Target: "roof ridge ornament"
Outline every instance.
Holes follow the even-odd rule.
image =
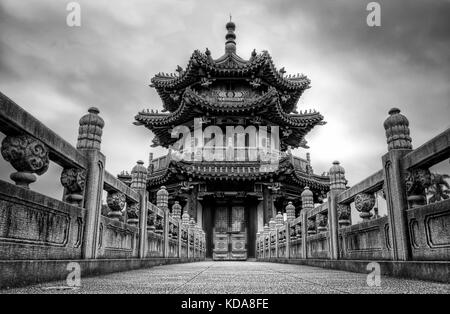
[[[225,37],[226,40],[225,45],[225,53],[229,54],[236,53],[236,41],[235,43],[236,36],[234,32],[236,27],[234,22],[231,21],[231,13],[230,15],[230,20],[226,25],[227,33]]]

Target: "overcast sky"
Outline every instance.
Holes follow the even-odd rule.
[[[288,73],[304,73],[312,80],[312,88],[306,91],[299,103],[298,109],[315,109],[321,112],[328,123],[324,126],[318,126],[307,136],[314,170],[319,174],[329,169],[333,160],[339,160],[346,170],[349,183],[354,184],[381,168],[381,155],[388,151],[382,124],[390,107],[398,107],[409,118],[414,147],[418,146],[449,127],[450,107],[449,101],[450,87],[450,1],[381,1],[381,27],[369,28],[366,23],[368,1],[260,1],[188,1],[147,1],[81,0],[81,27],[67,27],[66,22],[66,1],[46,0],[34,1],[0,0],[0,90],[75,146],[79,119],[91,105],[98,107],[105,122],[102,150],[107,157],[106,169],[113,173],[130,169],[139,158],[147,162],[152,136],[146,128],[133,126],[134,115],[143,108],[163,109],[155,89],[148,87],[151,77],[158,72],[174,72],[177,65],[185,67],[193,51],[210,49],[215,59],[224,53],[225,25],[231,13],[236,24],[237,53],[247,60],[252,50],[268,50],[278,68],[285,67]],[[34,186],[51,194],[60,194],[57,169],[53,167]],[[13,170],[3,159],[0,163],[2,179]],[[295,150],[296,154],[304,158],[305,150]],[[155,149],[155,157],[163,152]]]

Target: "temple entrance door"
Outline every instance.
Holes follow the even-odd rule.
[[[247,242],[245,216],[245,206],[220,206],[216,208],[215,213],[213,233],[213,240],[214,244],[213,257],[214,260],[247,260]]]

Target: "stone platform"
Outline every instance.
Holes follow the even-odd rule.
[[[301,265],[295,265],[246,261],[248,262],[222,262],[204,261],[192,263],[166,265],[87,278],[81,278],[81,287],[77,290],[64,290],[65,281],[54,282],[23,288],[0,291],[1,293],[121,293],[140,294],[144,293],[161,294],[203,294],[207,293],[268,294],[278,293],[283,294],[325,294],[332,293],[343,294],[354,293],[373,294],[386,293],[403,294],[416,293],[423,294],[450,293],[450,285],[446,284],[381,276],[381,287],[370,287],[367,283],[367,274],[355,273]]]

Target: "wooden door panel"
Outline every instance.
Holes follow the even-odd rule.
[[[246,237],[245,211],[245,209],[243,206],[233,206],[231,209],[231,228],[232,230],[230,235],[231,249],[231,259],[244,260],[247,258]]]
[[[227,207],[217,207],[215,211],[214,228],[213,227],[214,233],[214,239],[213,237],[214,242],[213,259],[216,260],[225,260],[229,259],[229,237],[228,233],[229,215]]]

